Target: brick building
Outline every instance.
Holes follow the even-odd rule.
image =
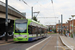
[[[49,32],[51,30],[51,32],[56,29],[56,25],[47,25]],[[50,30],[49,29],[50,27]]]
[[[57,33],[61,32],[61,24],[56,24],[56,31]],[[67,28],[67,23],[63,23],[62,26],[63,31],[66,31],[68,27]]]
[[[72,27],[74,32],[75,32],[75,19],[74,19],[70,21],[69,19],[67,23],[63,23],[62,26],[63,30],[63,34],[65,31],[68,31],[72,33]],[[56,24],[56,31],[57,33],[61,32],[61,24]]]
[[[75,19],[72,20],[67,22],[69,23],[68,26],[69,31],[72,33],[72,28],[75,33]]]

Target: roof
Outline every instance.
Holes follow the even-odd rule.
[[[19,11],[12,7],[8,5],[8,14],[11,15],[15,16],[19,18],[25,18],[25,16]],[[5,7],[6,7],[5,2],[4,4],[1,0],[0,3],[0,12],[5,13],[6,12]]]
[[[46,28],[48,27],[35,21],[31,19],[27,19],[29,20],[29,23],[27,23],[31,25],[32,23],[31,22],[37,23],[35,24],[33,25],[37,25],[36,24],[41,26],[38,27],[42,27]]]

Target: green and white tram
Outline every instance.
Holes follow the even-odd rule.
[[[29,19],[18,19],[14,21],[14,41],[32,41],[37,39],[42,38],[47,36],[47,27],[33,20]]]

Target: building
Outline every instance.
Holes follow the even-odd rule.
[[[47,25],[49,32],[51,32],[55,30],[56,29],[56,25]]]
[[[8,23],[7,21],[8,25],[7,32],[11,35],[13,31],[14,25],[14,20],[17,19],[22,19],[20,18],[26,19],[25,14],[24,16],[21,12],[14,8],[8,5]],[[6,38],[3,36],[1,35],[5,35],[6,29],[6,24],[5,26],[6,22],[6,4],[1,1],[0,2],[0,36],[1,36],[3,37],[0,37],[0,39]],[[9,36],[9,38],[10,38],[10,37]]]
[[[59,33],[60,32],[61,34],[61,24],[56,24],[56,32]],[[67,23],[63,23],[62,25],[62,29],[64,32],[69,29],[66,28],[68,28],[67,25]]]
[[[68,22],[62,24],[62,32],[65,33],[66,33],[67,30],[69,33],[72,33],[72,29],[75,33],[75,19],[71,20],[68,20]],[[61,33],[61,24],[56,24],[56,31],[57,33]]]
[[[70,21],[68,21],[68,28],[71,33],[72,33],[73,30],[75,33],[75,19],[74,19]]]

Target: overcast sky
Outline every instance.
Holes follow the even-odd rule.
[[[75,15],[75,0],[53,0],[53,5],[51,1],[52,0],[23,0],[29,5],[27,5],[21,1],[17,0],[8,0],[8,4],[21,12],[26,12],[26,18],[31,18],[31,8],[33,5],[33,11],[35,12],[40,11],[39,15],[37,17],[38,21],[39,21],[43,24],[48,25],[52,25],[58,23],[58,20],[62,19],[61,18],[61,13],[63,16],[63,22],[66,23],[67,21],[71,16],[71,15]],[[57,18],[38,18],[40,17],[59,17]],[[5,2],[5,0],[0,0],[1,1]],[[35,13],[35,15],[36,15],[36,14]]]

